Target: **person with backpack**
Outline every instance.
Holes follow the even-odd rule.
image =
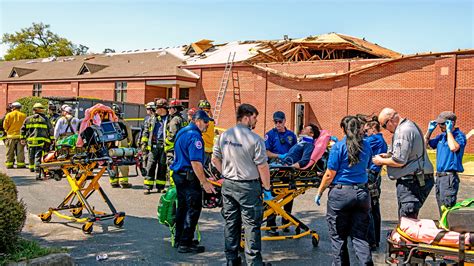
[[[77,118],[72,115],[73,111],[73,110],[70,106],[66,106],[62,111],[62,116],[57,120],[55,125],[54,128],[54,137],[57,143],[59,140],[72,135],[76,134],[78,129],[79,121]]]

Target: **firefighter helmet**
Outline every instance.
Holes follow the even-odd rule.
[[[187,113],[189,116],[193,117],[194,115],[198,110],[198,109],[194,107],[190,109],[189,109]]]
[[[181,102],[181,101],[174,99],[175,100],[171,100],[169,104],[169,108],[174,108],[183,107],[183,106]]]
[[[198,106],[201,109],[211,109],[211,105],[209,101],[205,100],[200,100]]]
[[[156,103],[154,102],[149,102],[145,105],[147,110],[148,109],[156,110]]]
[[[168,101],[166,99],[162,98],[158,98],[157,100],[156,98],[156,108],[167,108],[168,106]]]
[[[33,105],[33,109],[45,109],[45,107],[40,103],[36,103]]]
[[[121,107],[117,104],[114,103],[112,106],[112,110],[114,111],[116,115],[120,114],[122,112]]]

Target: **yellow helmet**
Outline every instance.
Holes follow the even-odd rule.
[[[36,103],[33,105],[33,109],[45,109],[45,107],[40,103]]]

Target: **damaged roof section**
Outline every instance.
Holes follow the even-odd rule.
[[[213,41],[211,40],[203,39],[199,41],[192,43],[185,48],[185,55],[191,55],[193,54],[200,55],[208,50],[214,46],[212,43]]]
[[[289,62],[323,60],[346,59],[363,59],[386,58],[391,59],[401,57],[401,54],[365,40],[346,35],[335,33],[327,33],[329,34],[316,35],[298,39],[271,41],[263,42],[260,46],[253,49],[255,55],[246,61],[250,63]]]

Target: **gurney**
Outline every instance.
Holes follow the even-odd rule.
[[[462,266],[465,262],[474,264],[474,233],[462,233],[440,229],[435,221],[424,219],[419,220],[402,217],[399,224],[396,229],[389,233],[387,240],[388,244],[386,262],[389,264],[415,264],[419,263],[423,264],[431,262],[434,263],[457,263]]]
[[[267,236],[262,236],[262,240],[279,240],[296,239],[308,236],[312,236],[312,246],[317,247],[319,243],[319,236],[315,230],[312,230],[305,224],[293,215],[284,210],[284,206],[310,189],[319,187],[326,167],[327,155],[327,147],[330,137],[329,131],[322,130],[319,138],[315,140],[315,147],[311,156],[310,162],[303,169],[296,169],[290,166],[285,166],[279,165],[270,167],[270,179],[273,192],[275,196],[273,200],[264,202],[264,211],[262,224],[265,223],[269,216],[274,214],[283,218],[288,222],[280,226],[273,226],[269,227],[265,226],[260,227],[262,231],[275,230],[283,230],[293,227],[295,233],[291,235]],[[214,175],[212,178],[208,178],[209,182],[220,188],[224,179],[216,179]],[[241,247],[244,247],[244,235],[241,236]]]
[[[92,232],[94,222],[104,220],[113,219],[114,225],[118,227],[122,227],[124,223],[125,213],[117,211],[103,189],[100,185],[99,180],[107,170],[110,177],[118,174],[113,170],[115,166],[128,165],[138,165],[137,150],[132,148],[114,148],[114,143],[127,137],[125,127],[118,122],[110,121],[106,122],[92,123],[84,127],[80,134],[81,144],[81,152],[76,152],[69,157],[41,163],[40,167],[46,172],[62,171],[68,182],[71,187],[70,191],[57,208],[51,207],[47,211],[39,215],[43,222],[51,222],[52,213],[61,218],[77,222],[84,223],[81,230],[88,235]],[[109,208],[110,212],[98,211],[88,203],[88,199],[97,191]],[[83,217],[83,212],[84,208],[88,214]],[[70,215],[62,213],[64,211],[70,211]]]

